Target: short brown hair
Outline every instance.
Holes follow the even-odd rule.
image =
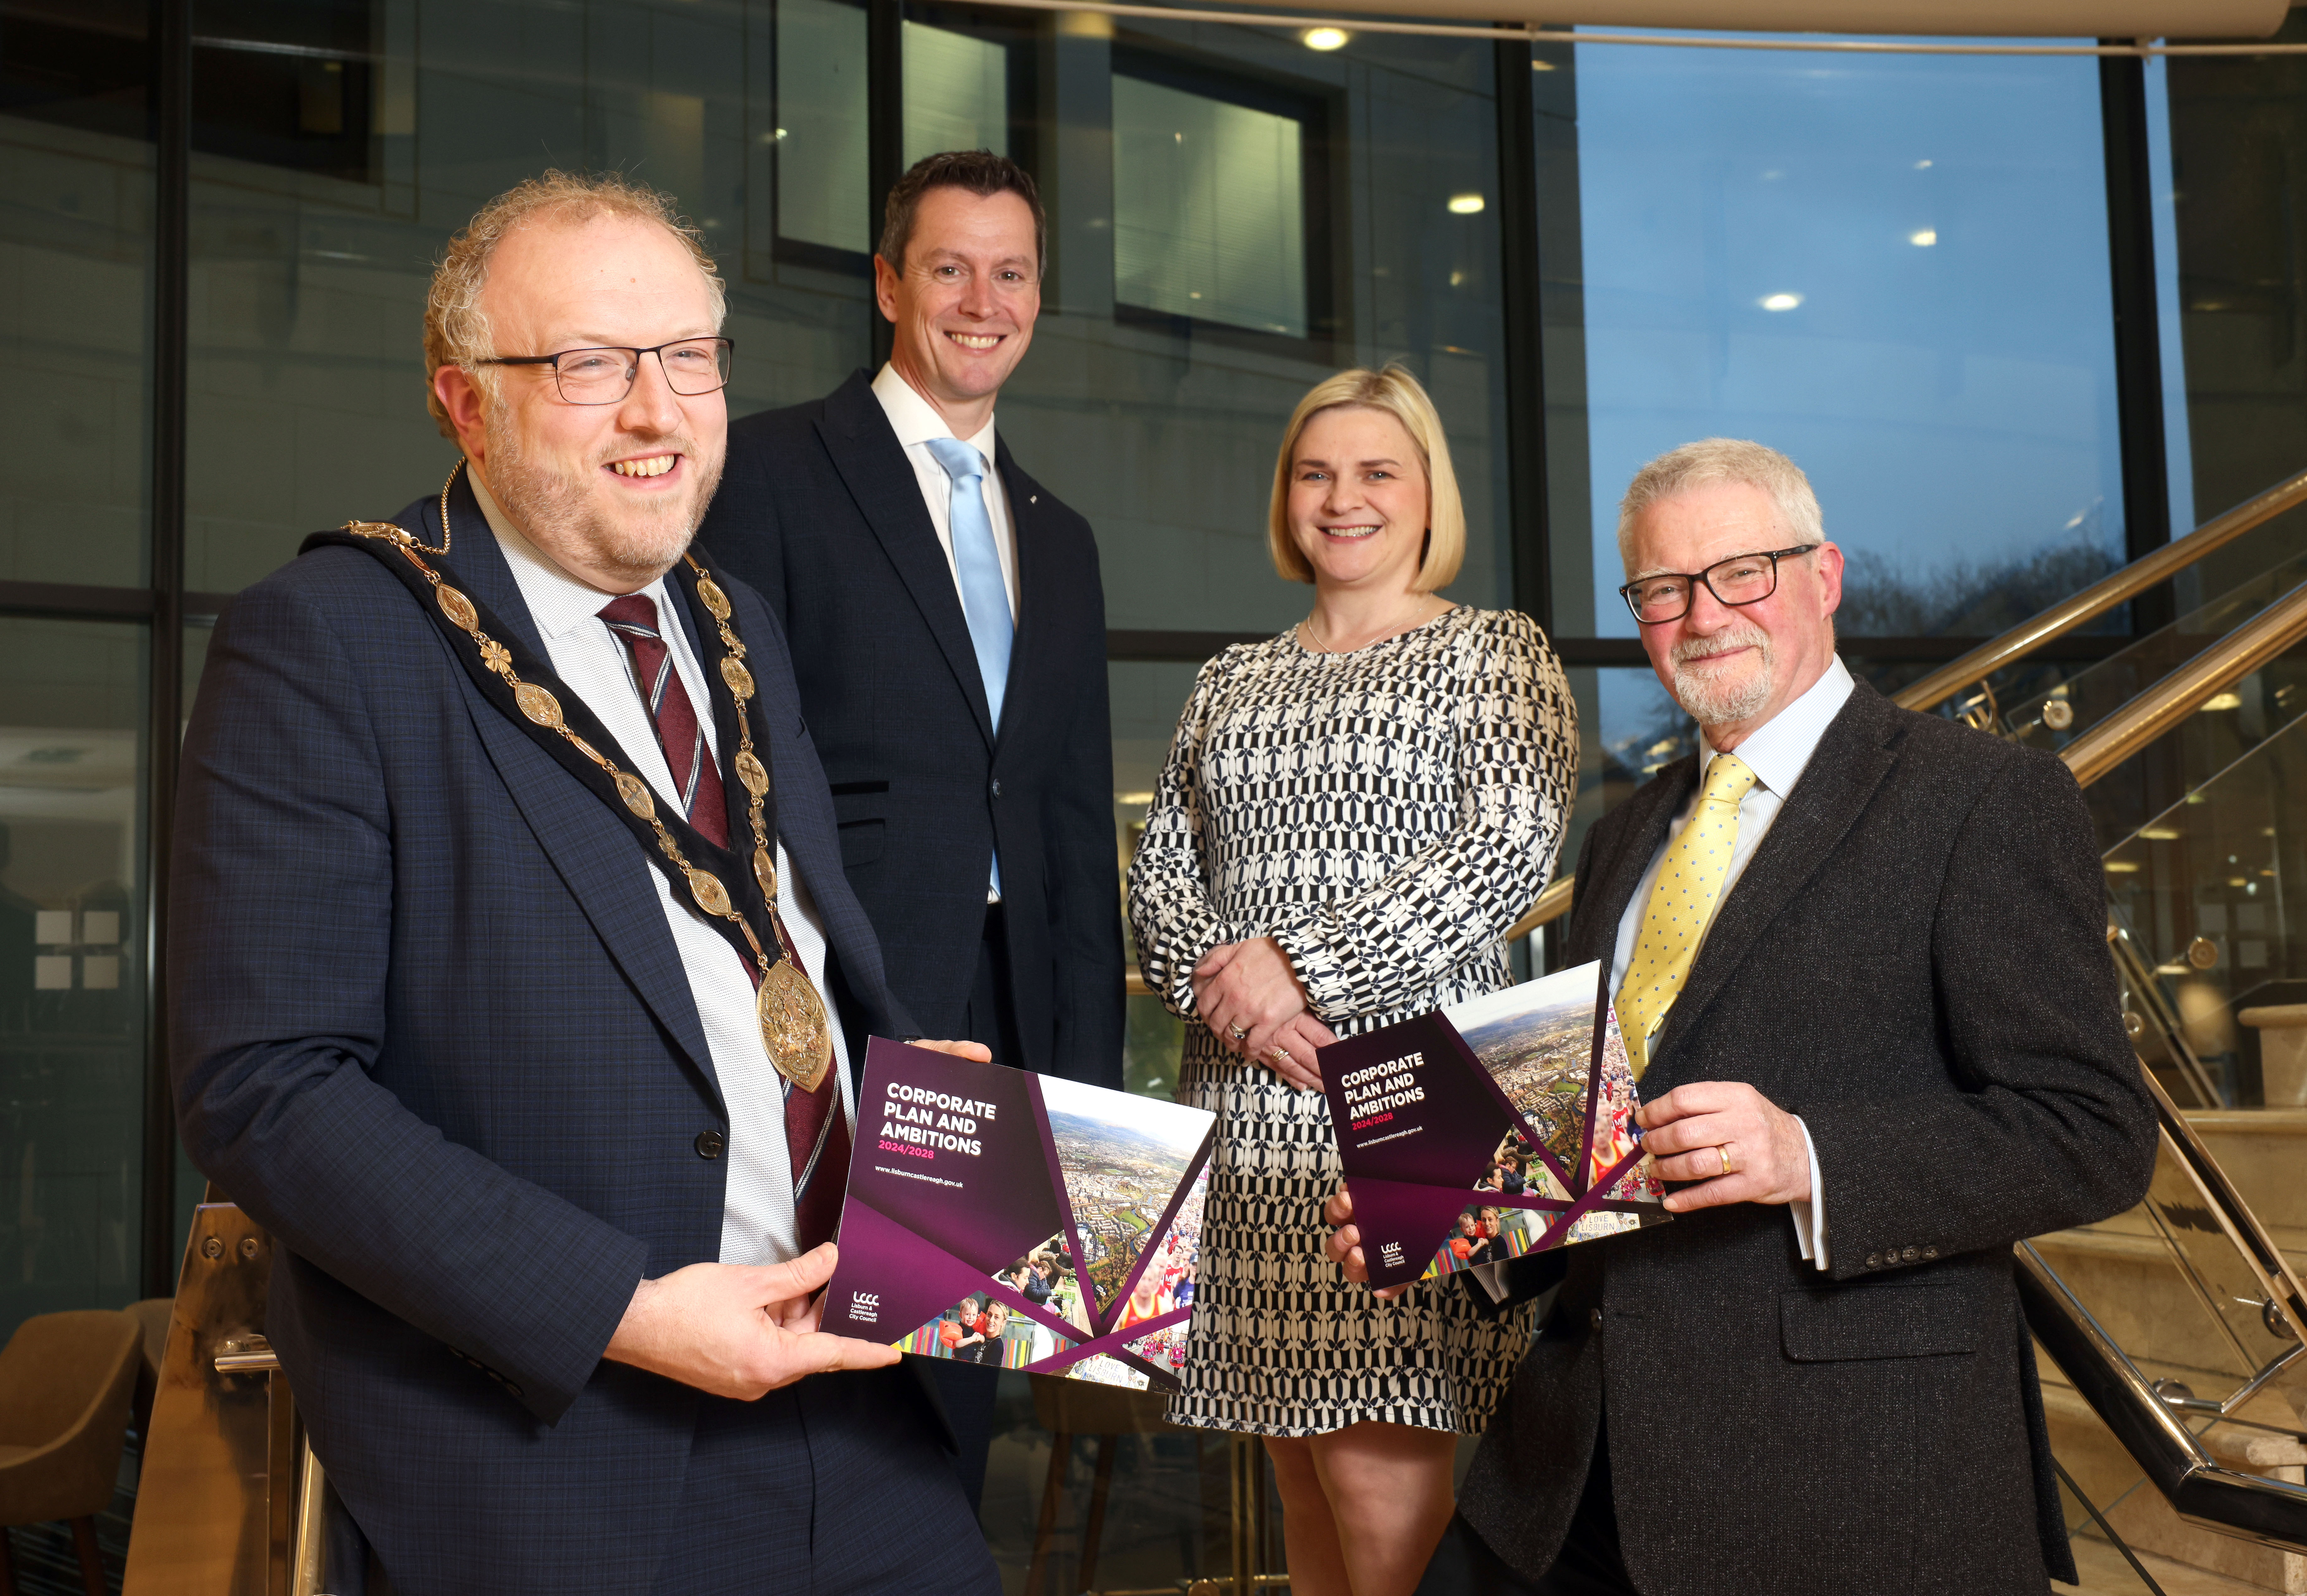
[[[426,302],[425,336],[428,408],[443,436],[454,438],[454,429],[433,384],[439,369],[451,365],[464,370],[488,391],[496,369],[476,364],[495,353],[486,316],[477,306],[494,251],[517,227],[544,215],[578,224],[602,216],[630,218],[661,224],[687,246],[713,293],[716,327],[725,316],[725,287],[697,227],[680,214],[673,197],[615,173],[575,174],[549,169],[489,201],[450,242],[433,276]]]
[[[1464,511],[1441,420],[1426,390],[1405,367],[1391,363],[1382,370],[1349,369],[1324,380],[1304,395],[1290,419],[1277,459],[1269,512],[1269,551],[1277,573],[1291,580],[1313,583],[1315,571],[1290,533],[1288,506],[1295,450],[1307,425],[1317,415],[1334,408],[1372,408],[1389,415],[1402,425],[1417,449],[1428,478],[1429,499],[1427,542],[1411,590],[1433,593],[1454,580],[1463,562],[1466,539]]]
[[[920,202],[932,189],[956,186],[983,199],[1003,192],[1017,194],[1029,208],[1034,223],[1037,273],[1046,271],[1046,215],[1033,176],[1011,159],[985,150],[936,152],[915,162],[891,188],[886,201],[884,229],[877,253],[901,273]]]

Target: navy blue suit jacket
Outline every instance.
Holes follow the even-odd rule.
[[[684,1386],[601,1358],[639,1281],[718,1256],[727,1161],[699,1155],[699,1132],[730,1132],[709,1052],[646,858],[622,822],[484,699],[406,588],[364,551],[321,546],[244,592],[216,631],[184,750],[170,943],[173,1065],[180,1127],[192,1160],[280,1241],[267,1324],[326,1468],[401,1592],[649,1592],[676,1524],[699,1396]],[[952,1489],[938,1419],[911,1368],[809,1379],[761,1403],[764,1443],[792,1511],[763,1527],[764,1545],[801,1589],[844,1583],[811,1535],[812,1489]],[[887,991],[872,929],[842,877],[830,795],[801,718],[778,627],[750,588],[729,589],[764,705],[781,837],[825,923],[830,980],[853,1038],[914,1030]],[[460,485],[449,561],[464,586],[542,656],[545,651],[497,543]],[[399,519],[431,542],[438,512],[420,500]],[[887,1532],[900,1563],[913,1514],[896,1514]]]
[[[862,371],[824,400],[748,417],[731,425],[726,472],[699,535],[715,559],[760,592],[787,633],[802,699],[832,787],[846,873],[882,941],[890,987],[932,1035],[961,1036],[984,922],[988,862],[999,847],[1011,993],[1024,1057],[996,1061],[1117,1089],[1122,1086],[1123,973],[1102,593],[1095,542],[1086,521],[1022,471],[1003,442],[997,460],[1016,540],[1019,616],[997,736],[956,586],[907,458]]]

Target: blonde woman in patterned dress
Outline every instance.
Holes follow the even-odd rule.
[[[1485,1321],[1454,1283],[1429,1283],[1381,1303],[1325,1258],[1320,1209],[1340,1171],[1314,1050],[1326,1042],[1501,987],[1511,979],[1501,936],[1533,901],[1554,868],[1574,785],[1576,716],[1556,657],[1527,616],[1453,605],[1437,595],[1462,561],[1465,522],[1438,416],[1414,378],[1392,367],[1343,373],[1315,387],[1291,416],[1277,464],[1268,532],[1277,570],[1316,588],[1308,620],[1270,641],[1230,648],[1203,668],[1180,721],[1129,877],[1129,908],[1147,983],[1188,1025],[1179,1094],[1221,1115],[1185,1382],[1169,1413],[1179,1424],[1261,1435],[1275,1465],[1296,1596],[1385,1596],[1411,1591],[1450,1517],[1454,1437],[1482,1429],[1529,1341],[1526,1312]]]

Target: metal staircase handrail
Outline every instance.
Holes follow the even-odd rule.
[[[2171,577],[2245,533],[2307,499],[2307,470],[2272,486],[2180,537],[2156,549],[1909,685],[1893,698],[1901,708],[1925,711],[2045,644],[2072,631]]]

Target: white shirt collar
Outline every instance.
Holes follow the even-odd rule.
[[[957,436],[939,412],[895,371],[894,365],[886,363],[870,385],[902,446],[910,448],[934,439]],[[966,441],[991,464],[996,459],[995,421],[990,415],[985,426]]]
[[[1837,654],[1817,682],[1738,745],[1736,756],[1754,771],[1761,785],[1783,801],[1790,795],[1826,731],[1854,691],[1854,678]],[[1711,743],[1702,736],[1699,773],[1702,787],[1709,767],[1717,755]]]
[[[600,611],[613,597],[572,577],[547,554],[531,543],[514,525],[477,473],[467,472],[476,500],[504,554],[541,635],[551,639],[563,637],[585,622],[597,620]],[[650,597],[662,614],[667,601],[662,576],[637,592]]]

